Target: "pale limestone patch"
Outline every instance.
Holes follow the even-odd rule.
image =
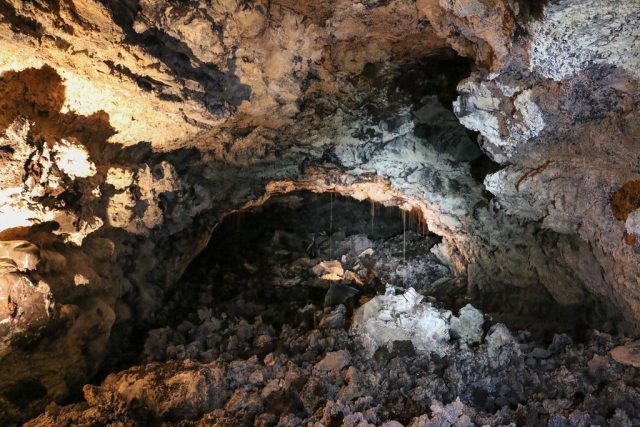
[[[546,77],[559,81],[576,74],[593,64],[608,64],[620,67],[640,79],[640,0],[621,1],[617,0],[589,0],[577,1],[563,0],[549,4],[545,9],[543,19],[532,24],[531,29],[532,37],[530,63],[531,69],[539,72]]]

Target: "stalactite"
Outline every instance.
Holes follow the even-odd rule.
[[[403,267],[404,269],[402,277],[403,277],[403,286],[405,285],[406,279],[407,266],[406,259],[406,210],[402,208],[401,213],[402,211],[403,233]]]
[[[330,224],[329,237],[330,255],[330,259],[333,259],[333,207],[334,193],[330,191]]]
[[[373,236],[374,230],[375,212],[375,202],[374,200],[370,200],[370,207],[371,213],[370,211],[371,217],[371,233]]]

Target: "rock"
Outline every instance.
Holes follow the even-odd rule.
[[[473,425],[469,417],[470,416],[475,415],[473,410],[460,401],[458,396],[456,400],[444,406],[440,401],[435,401],[431,406],[431,423],[427,425],[442,425],[469,426],[469,427]]]
[[[340,280],[344,274],[344,270],[340,261],[335,260],[333,261],[323,261],[312,268],[312,273],[324,280]]]
[[[344,327],[346,318],[346,307],[341,304],[323,316],[319,324],[320,328],[328,328],[333,329],[340,328]]]
[[[614,415],[611,420],[611,425],[626,426],[634,425],[635,424],[631,420],[627,414],[624,409],[618,408],[615,411]]]
[[[330,386],[321,379],[315,376],[311,376],[308,380],[299,394],[299,396],[307,413],[314,413],[320,404],[326,401],[327,392],[330,390]]]
[[[330,307],[347,302],[351,298],[358,294],[360,292],[358,290],[350,286],[345,285],[341,283],[337,283],[330,286],[330,287],[325,296],[324,303],[324,307]]]
[[[609,357],[596,354],[588,361],[587,365],[589,374],[589,375],[597,381],[600,382],[612,377],[612,369]]]
[[[345,281],[350,282],[358,286],[363,286],[364,284],[363,280],[361,279],[359,275],[352,271],[348,270],[344,274],[343,278]]]
[[[567,426],[567,422],[566,418],[561,415],[555,415],[551,417],[550,418],[548,424],[549,427],[565,427]]]
[[[451,317],[451,335],[457,338],[462,342],[469,344],[478,343],[481,341],[483,333],[482,326],[484,323],[484,316],[480,311],[474,308],[470,303],[460,309],[458,317]]]
[[[263,355],[274,350],[274,339],[271,335],[261,334],[263,335],[258,335],[254,337],[253,342],[253,347],[259,350]]]
[[[273,411],[277,409],[276,413],[282,412],[282,406],[285,405],[284,399],[286,399],[284,387],[284,381],[281,379],[273,379],[267,383],[261,392],[261,396],[264,401],[266,409],[269,411]]]
[[[225,404],[224,408],[225,410],[233,413],[241,411],[255,414],[263,410],[262,400],[256,393],[243,388],[240,388],[234,392]]]
[[[147,371],[136,368],[117,375],[112,375],[107,378],[101,387],[85,386],[85,396],[88,401],[94,403],[105,402],[111,398],[126,404],[137,401],[144,405],[150,411],[160,417],[169,416],[191,419],[196,418],[206,412],[221,407],[228,397],[229,393],[224,386],[224,371],[214,364],[208,367],[204,366],[192,365],[187,362],[175,362],[153,371]]]
[[[351,366],[347,368],[344,378],[347,384],[341,388],[338,394],[338,398],[342,400],[351,401],[363,396],[368,396],[370,393],[370,387],[367,381],[366,375],[354,367]]]
[[[369,248],[358,254],[358,256],[359,258],[372,256],[375,252],[373,248]]]
[[[361,235],[355,235],[349,237],[350,251],[353,255],[362,256],[364,252],[369,250],[373,248],[373,243],[367,236]]]
[[[573,403],[567,399],[545,399],[542,403],[545,413],[550,414],[556,414],[571,407]]]
[[[35,245],[27,241],[4,241],[0,243],[0,259],[5,258],[13,260],[18,270],[23,271],[35,270],[40,260],[39,248]]]
[[[340,351],[331,352],[327,353],[323,359],[315,365],[314,364],[314,369],[320,371],[337,373],[343,368],[347,366],[351,361],[351,357],[350,353],[346,350],[338,350]]]
[[[533,25],[531,66],[547,77],[559,81],[580,72],[594,63],[616,64],[634,74],[636,78],[640,78],[638,67],[640,60],[638,36],[639,30],[633,26],[637,16],[637,8],[632,4],[622,4],[609,0],[600,1],[588,0],[577,5],[565,0],[545,8],[545,19]]]
[[[450,312],[437,310],[429,304],[421,304],[422,297],[411,287],[405,294],[377,296],[359,308],[355,314],[351,329],[353,334],[361,340],[369,354],[373,355],[378,348],[389,345],[395,341],[403,341],[410,340],[418,352],[431,353],[429,352],[445,353],[449,337],[449,326]]]
[[[182,335],[169,328],[158,328],[150,331],[146,340],[145,340],[143,352],[143,358],[145,361],[164,360],[169,343],[184,343],[184,339]]]
[[[350,414],[345,416],[342,421],[342,425],[346,427],[369,427],[375,425],[368,422],[363,413],[357,412],[358,413]]]
[[[458,86],[462,96],[454,103],[454,110],[461,122],[468,128],[481,132],[486,139],[484,147],[496,161],[505,162],[513,156],[518,145],[526,142],[540,134],[546,126],[540,107],[531,99],[532,91],[528,90],[520,91],[516,88],[508,88],[503,85],[499,85],[494,82],[475,82],[470,79]],[[494,114],[509,93],[518,93],[514,99],[510,99],[511,107],[518,113],[507,117]]]
[[[279,420],[277,424],[280,427],[296,427],[301,425],[302,420],[294,415],[290,413],[284,415],[282,415]]]
[[[427,138],[433,142],[432,146],[439,152],[444,153],[459,161],[472,161],[478,158],[482,154],[476,142],[469,138],[468,134],[459,129],[452,128],[451,124],[456,122],[456,116],[448,109],[443,106],[436,96],[427,96],[420,100],[423,106],[413,113],[417,123],[419,124],[416,133]]]
[[[261,413],[263,414],[259,414],[255,417],[254,422],[256,427],[268,427],[276,425],[278,418],[275,414],[269,413]]]
[[[412,357],[416,355],[416,352],[412,340],[405,340],[403,341],[393,341],[391,347],[391,356],[408,357]]]
[[[27,274],[20,273],[15,263],[6,259],[0,261],[0,357],[7,355],[11,350],[12,341],[35,339],[40,336],[45,329],[48,322],[58,317],[58,312],[55,308],[53,296],[49,285],[42,281],[34,284]]]
[[[572,344],[573,340],[569,336],[565,334],[555,334],[552,342],[547,349],[553,354],[557,354],[565,351],[566,347]]]
[[[301,327],[294,318],[284,324],[277,334],[264,315],[251,321],[220,313],[215,333],[222,337],[224,349],[227,342],[243,343],[248,346],[228,351],[209,363],[188,360],[147,363],[109,376],[100,386],[87,386],[85,402],[58,407],[50,406],[45,413],[28,423],[28,427],[75,424],[92,425],[104,423],[153,421],[229,425],[272,425],[280,421],[294,425],[338,422],[350,426],[394,424],[393,418],[404,416],[413,427],[438,425],[457,426],[553,423],[557,425],[635,425],[638,404],[631,371],[613,361],[607,354],[617,337],[602,333],[586,334],[586,341],[555,354],[542,348],[531,334],[526,344],[518,344],[504,325],[492,325],[483,346],[448,346],[442,357],[433,352],[428,356],[415,350],[412,340],[397,341],[381,346],[372,357],[360,348],[343,329]],[[198,350],[202,361],[201,342],[196,339],[198,326],[181,323],[192,341],[187,345],[176,345],[172,359],[191,356],[190,347]],[[207,310],[211,303],[196,299],[190,318],[203,324],[214,322],[220,306]],[[419,295],[407,290],[404,294],[389,285],[385,299],[401,298],[424,306]],[[325,320],[347,311],[343,305],[322,311],[311,304],[304,309]],[[548,352],[542,360],[527,357],[533,364],[527,367],[517,355],[519,346],[526,353],[531,351]],[[273,352],[263,357],[256,343],[264,337],[273,338]],[[151,333],[169,341],[183,339],[182,335],[168,328]],[[287,307],[291,301],[282,301],[268,295],[262,297],[266,308]],[[278,290],[293,298],[292,289]],[[135,410],[140,403],[148,410]],[[559,335],[555,342],[567,342]]]
[[[611,357],[617,362],[622,364],[640,368],[640,341],[631,341],[622,346],[618,346],[614,348],[610,351]]]
[[[486,338],[487,346],[487,351],[489,362],[492,367],[497,369],[506,367],[515,358],[520,356],[520,350],[515,340],[508,329],[504,324],[498,323],[490,328]]]
[[[539,347],[535,347],[529,354],[529,356],[538,359],[546,359],[550,357],[552,353],[548,350]]]
[[[573,411],[570,416],[568,420],[571,426],[582,427],[588,427],[593,424],[590,421],[591,417],[588,414],[581,411]]]

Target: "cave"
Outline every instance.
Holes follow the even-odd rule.
[[[616,319],[593,300],[575,307],[558,304],[547,291],[506,289],[490,292],[472,292],[430,250],[443,240],[429,230],[419,211],[405,210],[391,202],[388,206],[331,192],[317,193],[303,190],[273,195],[262,203],[229,213],[217,224],[205,249],[191,262],[150,323],[123,334],[130,340],[109,355],[92,383],[99,385],[109,374],[127,369],[133,365],[188,360],[200,363],[269,360],[278,353],[277,370],[291,364],[314,366],[304,377],[297,369],[286,373],[284,386],[262,389],[262,404],[236,402],[239,410],[226,421],[238,425],[270,422],[288,413],[298,418],[307,417],[322,408],[322,400],[337,400],[344,391],[325,379],[335,363],[359,367],[362,376],[379,375],[384,386],[365,393],[384,406],[394,420],[406,424],[429,408],[432,396],[408,399],[397,392],[403,375],[412,375],[415,363],[435,378],[447,369],[465,375],[460,365],[493,364],[494,371],[480,371],[456,386],[472,400],[474,409],[491,413],[506,404],[514,409],[532,399],[544,400],[533,392],[551,395],[556,391],[532,383],[552,365],[570,365],[573,372],[585,369],[589,361],[564,351],[568,345],[594,346],[594,328],[616,334]],[[481,349],[480,338],[485,332],[491,340],[503,340],[510,330],[526,355],[524,362],[528,367],[499,373],[507,364],[483,360],[484,351],[499,351],[495,348]],[[439,332],[426,322],[450,321],[448,336],[467,350],[456,357],[446,352],[425,360],[420,337]],[[387,327],[379,332],[371,319],[363,326],[360,316],[380,302],[390,305],[392,316],[398,316],[409,333]],[[252,392],[236,392],[243,384],[232,376],[216,392],[248,400],[256,399]],[[345,334],[363,327],[379,333],[393,334],[388,345],[358,339],[358,334]],[[428,299],[436,318],[426,318],[412,298]],[[141,419],[150,423],[180,420],[159,417],[146,413]],[[544,418],[528,412],[529,422],[544,423]],[[365,390],[351,390],[351,398],[363,398]],[[278,375],[265,368],[251,375]],[[414,307],[394,307],[410,300]],[[603,403],[601,415],[610,410],[610,405]],[[512,377],[514,372],[525,377],[515,382]],[[452,400],[445,391],[438,400]],[[495,393],[487,390],[486,383],[495,387]],[[351,378],[343,386],[354,387]],[[526,382],[531,389],[518,390]],[[516,356],[498,353],[497,358]]]
[[[640,10],[638,0],[340,0],[296,2],[288,0],[1,0],[0,5],[0,370],[0,425],[351,426],[541,426],[640,425]]]

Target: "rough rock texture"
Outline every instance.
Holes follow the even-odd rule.
[[[291,304],[309,289],[309,284],[286,286],[276,284],[271,287],[247,286],[239,290],[236,281],[218,283],[211,274],[210,263],[202,262],[203,284],[183,283],[206,295],[216,288],[228,298],[187,297],[187,291],[171,297],[165,320],[177,322],[175,307],[187,306],[189,315],[177,325],[153,330],[145,342],[146,364],[111,374],[99,385],[85,385],[83,402],[65,406],[50,405],[43,414],[25,424],[29,426],[85,425],[114,423],[180,425],[279,425],[414,426],[535,425],[637,425],[640,396],[637,390],[638,370],[629,366],[629,357],[620,357],[620,348],[637,347],[637,342],[622,342],[620,338],[592,330],[584,343],[574,343],[568,335],[556,334],[548,345],[532,340],[526,330],[513,333],[502,323],[492,323],[485,334],[481,328],[473,345],[460,337],[441,336],[437,342],[417,329],[409,342],[398,328],[388,343],[371,354],[366,346],[366,332],[352,326],[347,333],[345,322],[357,323],[343,304],[325,307],[304,297],[297,307]],[[377,297],[359,308],[388,323],[390,304],[399,308],[405,295],[408,309],[401,312],[398,320],[420,324],[426,311],[441,315],[449,312],[418,302],[413,288],[393,296]],[[266,261],[282,267],[282,273],[296,271],[296,263],[282,265],[283,255],[273,254]],[[460,317],[468,317],[471,309],[482,318],[481,312],[466,305]],[[262,305],[252,320],[249,305]],[[327,319],[342,318],[341,324],[329,326]],[[430,354],[418,350],[429,345]],[[255,276],[247,275],[248,280],[259,281]]]
[[[532,39],[530,62],[532,69],[546,78],[562,81],[568,77],[579,74],[594,65],[613,65],[631,74],[637,79],[640,75],[640,34],[636,25],[640,16],[637,2],[633,1],[622,3],[610,0],[600,1],[591,1],[577,3],[568,1],[553,2],[545,10],[544,19],[531,25]]]
[[[487,76],[476,74],[458,86],[462,96],[455,103],[455,110],[462,123],[484,135],[483,148],[496,161],[504,165],[501,170],[486,177],[484,186],[496,196],[496,203],[509,213],[529,221],[539,222],[544,229],[558,233],[551,246],[542,245],[543,252],[555,255],[561,262],[536,267],[542,281],[554,296],[567,302],[578,301],[584,292],[575,285],[580,282],[591,293],[615,302],[628,319],[635,319],[639,311],[637,258],[634,193],[631,185],[638,167],[638,82],[637,69],[640,35],[638,28],[638,1],[621,5],[617,2],[582,2],[558,1],[544,9],[544,17],[531,25],[530,44],[531,54],[528,66],[511,67]],[[552,274],[553,284],[547,279]]]
[[[460,309],[458,317],[451,317],[451,323],[450,334],[458,338],[462,342],[473,344],[481,341],[483,331],[482,327],[484,322],[484,317],[482,313],[476,309],[470,304],[466,305]]]
[[[540,11],[529,2],[478,0],[423,0],[300,2],[282,1],[71,1],[0,1],[0,235],[2,250],[0,354],[2,358],[0,417],[15,421],[77,391],[98,369],[109,348],[127,335],[127,325],[152,322],[164,296],[208,239],[219,218],[233,210],[262,203],[272,195],[299,189],[335,192],[419,212],[426,226],[444,240],[432,251],[473,289],[490,290],[507,286],[544,288],[563,304],[576,305],[594,297],[621,313],[633,331],[640,322],[639,208],[637,193],[640,122],[638,103],[639,2],[557,0]],[[451,113],[455,85],[470,73],[470,62],[455,58],[450,48],[476,61],[476,71],[458,87],[460,95]],[[461,124],[481,134],[479,149]]]
[[[382,347],[389,347],[396,341],[410,341],[416,350],[425,353],[437,352],[442,348],[442,344],[450,339],[449,331],[450,327],[451,312],[438,310],[427,304],[421,304],[423,297],[412,288],[396,296],[393,287],[389,287],[385,295],[377,296],[358,309],[354,316],[352,329],[362,342],[365,349],[371,356]]]

